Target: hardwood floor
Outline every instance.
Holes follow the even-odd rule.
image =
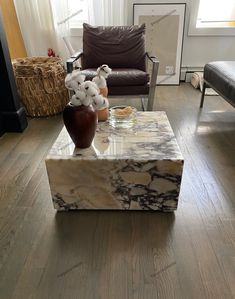
[[[44,161],[47,152],[62,128],[61,116],[44,119],[31,119],[26,131],[22,134],[5,134],[0,140],[0,299],[21,298],[67,298],[134,299],[171,298],[235,298],[235,131],[235,109],[219,97],[206,97],[203,111],[199,110],[200,94],[187,83],[179,86],[158,87],[155,109],[166,111],[185,160],[183,180],[178,210],[174,213],[82,211],[78,212],[56,213],[52,206]]]

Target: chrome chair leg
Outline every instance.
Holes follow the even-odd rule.
[[[154,99],[156,88],[156,84],[159,66],[159,61],[155,59],[151,59],[153,60],[153,64],[151,77],[149,93],[148,100],[147,111],[153,111]]]
[[[142,95],[141,100],[142,110],[145,111],[147,111],[148,101],[148,97],[143,97]]]

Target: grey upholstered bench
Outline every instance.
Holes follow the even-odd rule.
[[[235,61],[218,61],[216,62],[211,62],[205,65],[204,70],[204,82],[201,100],[200,107],[201,109],[203,106],[205,93],[205,89],[208,87],[214,88],[213,89],[233,106],[235,107]]]

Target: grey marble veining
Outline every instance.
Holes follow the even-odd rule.
[[[82,209],[132,209],[172,211],[177,208],[183,165],[183,159],[165,112],[138,112],[136,122],[133,127],[128,129],[114,128],[107,122],[98,124],[96,134],[90,149],[76,149],[64,127],[47,156],[46,163],[54,207],[59,210]]]
[[[182,159],[182,156],[167,118],[165,112],[159,111],[155,112],[137,112],[137,120],[133,127],[128,129],[116,128],[111,127],[108,121],[99,123],[97,129],[93,142],[90,148],[86,149],[76,149],[70,137],[65,128],[64,127],[49,153],[49,155],[54,156],[71,157],[71,155],[79,159],[126,159],[130,158],[139,160],[141,158],[145,160],[166,159]]]

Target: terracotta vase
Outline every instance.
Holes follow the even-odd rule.
[[[98,119],[98,121],[105,121],[107,120],[109,116],[109,112],[108,108],[103,108],[105,109],[99,110],[97,111]],[[100,88],[100,94],[104,96],[106,99],[108,95],[108,88],[106,87],[104,88]]]
[[[102,88],[100,88],[100,94],[101,94],[105,97],[107,98],[108,94],[108,88],[106,87]]]
[[[109,109],[107,108],[105,108],[101,110],[97,110],[98,121],[106,121],[108,119],[109,115]]]
[[[97,123],[97,114],[91,105],[87,106],[82,105],[80,106],[75,106],[69,103],[65,108],[63,114],[64,123],[67,130],[76,147],[81,148],[86,148],[90,146],[94,137],[96,129]]]

